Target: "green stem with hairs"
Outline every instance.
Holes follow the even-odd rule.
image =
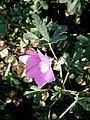
[[[56,60],[58,59],[54,52],[52,48],[51,43],[48,43],[50,49],[53,55]]]

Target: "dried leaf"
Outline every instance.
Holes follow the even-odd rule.
[[[3,58],[7,56],[8,54],[8,49],[6,48],[1,51],[0,52],[1,58]]]

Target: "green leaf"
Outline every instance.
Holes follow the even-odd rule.
[[[54,22],[50,21],[47,26],[50,32],[51,31],[54,31],[60,26],[56,23],[52,23]]]
[[[7,31],[7,28],[5,19],[3,15],[1,13],[0,15],[0,36],[2,36],[2,37],[6,35]]]
[[[60,41],[62,41],[68,38],[67,37],[66,35],[62,36],[58,36],[54,39],[51,40],[50,43],[56,43]]]
[[[44,38],[48,41],[50,40],[49,35],[46,24],[44,24],[46,23],[42,21],[38,15],[34,14],[33,17],[34,20],[32,21],[39,31]]]
[[[61,87],[57,86],[54,86],[54,89],[57,91],[61,92]]]
[[[72,64],[71,67],[74,73],[78,74],[82,74],[84,72],[83,67],[81,64],[77,63],[78,64]]]
[[[88,45],[84,54],[85,54],[85,56],[89,61],[90,59],[90,44],[88,44]]]
[[[75,118],[79,120],[83,120],[84,119],[88,117],[86,116],[90,115],[88,113],[90,112],[87,112],[87,111],[83,109],[82,105],[81,105],[77,103],[74,108],[73,108],[69,111],[72,112],[74,114]]]
[[[5,105],[5,103],[4,102],[0,100],[0,109],[4,109]]]
[[[54,33],[52,37],[52,40],[58,37],[59,36],[60,36],[64,33],[66,33],[67,27],[68,26],[59,26]]]
[[[88,38],[82,35],[78,35],[80,36],[77,36],[77,40],[78,40],[75,44],[75,48],[78,49],[88,46]]]
[[[41,0],[39,1],[43,9],[47,10],[48,8],[48,3],[47,5],[46,1]]]
[[[36,35],[30,32],[26,32],[28,33],[24,33],[23,37],[28,40],[35,40],[39,39]]]
[[[35,91],[25,91],[24,94],[25,96],[31,94],[35,93]]]
[[[80,60],[83,56],[82,50],[80,49],[74,52],[72,60],[73,64],[78,60]]]
[[[68,0],[67,5],[67,10],[70,15],[72,15],[77,12],[81,12],[81,1],[79,0],[74,0],[72,3],[72,0]]]
[[[44,45],[48,45],[48,42],[45,40],[41,40],[40,43],[40,48],[44,47]]]
[[[66,33],[67,27],[68,26],[59,26],[55,31],[52,37],[50,42],[53,43],[57,43],[59,41],[64,40],[68,37],[64,35],[65,36],[60,36],[65,33]]]
[[[41,97],[42,97],[40,92],[36,92],[35,95],[33,102],[37,104],[39,104],[41,99]]]
[[[80,36],[77,36],[77,40],[79,40],[83,42],[83,41],[87,41],[88,39],[88,38],[82,35],[78,35]]]
[[[85,110],[90,111],[90,97],[83,97],[77,102],[81,105],[82,105]]]
[[[43,109],[43,114],[40,115],[38,120],[46,120],[50,120],[50,118],[48,119],[49,109],[50,108],[46,107],[44,108]]]
[[[29,88],[32,90],[37,91],[41,91],[41,89],[36,86],[35,87],[34,85]]]

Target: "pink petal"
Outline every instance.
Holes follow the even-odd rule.
[[[22,55],[24,56],[20,56],[19,59],[22,63],[26,64],[27,61],[30,56],[31,55]]]
[[[36,66],[35,65],[32,69],[28,70],[26,68],[26,76],[29,77],[34,78],[38,77],[39,73],[40,75],[39,68]]]
[[[38,66],[38,65],[40,61],[40,60],[39,56],[35,55],[37,56],[34,55],[33,56],[29,56],[31,57],[27,60],[26,72],[30,71],[32,69],[37,66]]]
[[[50,62],[48,57],[44,55],[38,50],[38,54],[41,60],[42,61],[46,62],[48,65]]]
[[[45,75],[43,74],[39,74],[41,75],[37,75],[39,76],[34,79],[39,88],[43,87],[46,83],[47,83],[45,79]]]
[[[35,79],[36,84],[37,82],[38,87],[40,87],[40,88],[44,86],[44,85],[53,81],[55,81],[55,79],[54,75],[52,71],[52,69],[46,73],[40,74],[42,73],[38,74],[38,75]]]
[[[55,81],[55,79],[52,69],[50,68],[47,73],[41,73],[41,72],[38,66],[33,67],[30,71],[29,69],[28,73],[26,70],[26,76],[29,77],[34,78],[35,81],[39,88],[40,87],[41,88],[42,87],[47,83],[49,83],[53,81]]]
[[[26,70],[26,76],[29,77],[34,78],[34,80],[38,86],[39,87],[41,87],[45,85],[46,81],[44,78],[45,78],[45,74],[42,74],[39,69],[40,68],[36,66],[34,67],[29,71],[27,72]]]
[[[46,78],[47,83],[49,83],[53,81],[55,81],[55,77],[52,69],[51,66],[48,71],[45,75],[45,80]]]
[[[50,62],[47,56],[44,56],[38,49],[38,53],[33,52],[29,51],[27,53],[30,57],[28,59],[26,63],[26,76],[29,77],[34,78],[35,81],[38,86],[38,87],[42,87],[47,83],[51,83],[49,82],[55,81],[55,77],[52,70]],[[44,67],[46,68],[43,68]]]

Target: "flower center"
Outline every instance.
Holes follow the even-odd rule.
[[[46,73],[48,71],[49,67],[49,65],[48,64],[44,62],[40,62],[39,65],[40,70],[42,73]]]

